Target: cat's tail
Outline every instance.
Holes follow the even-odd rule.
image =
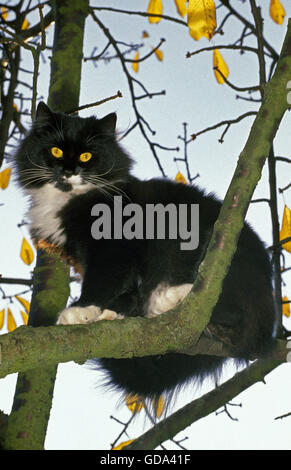
[[[156,401],[162,395],[166,398],[166,402],[169,403],[178,391],[184,386],[191,381],[195,386],[199,386],[207,376],[214,380],[218,381],[227,358],[203,355],[197,355],[193,356],[181,354],[170,353],[165,355],[126,359],[96,359],[90,362],[91,366],[102,370],[106,377],[104,383],[107,388],[121,392],[125,396],[137,396],[143,400],[149,400]]]

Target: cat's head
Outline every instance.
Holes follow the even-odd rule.
[[[99,120],[95,117],[81,118],[77,116],[71,116],[58,112],[54,112],[42,102],[37,107],[36,117],[30,132],[21,144],[16,155],[16,164],[19,184],[28,190],[41,187],[46,184],[52,185],[64,192],[73,191],[96,187],[110,192],[110,187],[116,183],[127,179],[132,162],[128,155],[123,151],[117,142],[115,134],[116,118],[116,113],[110,114]]]

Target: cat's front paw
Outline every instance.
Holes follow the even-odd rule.
[[[188,295],[192,288],[193,284],[188,283],[184,284],[175,286],[159,285],[152,293],[150,297],[148,308],[147,317],[155,317],[170,310],[174,308]]]
[[[105,309],[102,311],[98,306],[90,305],[92,306],[82,307],[76,306],[67,308],[62,311],[59,316],[57,322],[58,326],[59,325],[85,324],[95,322],[102,320],[109,320],[120,319],[124,318],[124,317],[111,310]]]

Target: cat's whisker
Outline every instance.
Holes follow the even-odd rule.
[[[125,197],[126,199],[131,200],[128,196],[122,189],[118,187],[114,184],[113,183],[98,177],[95,175],[93,176],[87,176],[83,178],[87,180],[87,181],[95,185],[97,189],[104,188],[108,190],[110,190],[115,193]],[[113,197],[112,193],[110,197]],[[109,191],[108,192],[110,195]]]
[[[27,170],[29,169],[25,170],[21,170],[20,169],[19,174],[26,175],[35,174],[33,175],[44,174],[53,174],[49,171],[47,170],[35,169]]]
[[[94,185],[96,188],[98,190],[107,197],[111,199],[113,199],[113,195],[106,189],[108,185],[107,185],[102,181],[97,181],[89,176],[86,176],[85,178],[84,176],[84,180]]]
[[[104,186],[95,185],[99,192],[101,193],[107,198],[112,200],[113,198],[113,197],[104,187]]]
[[[126,197],[128,197],[124,191],[120,188],[119,188],[112,182],[101,178],[95,175],[92,178],[91,176],[92,180],[90,181],[95,181],[98,183],[100,183],[105,186],[109,187],[117,192],[121,193]],[[115,181],[116,184],[119,181]]]
[[[49,174],[26,174],[28,175],[23,175],[23,178],[21,178],[25,180],[29,179],[33,179],[42,178],[42,179],[46,178],[46,179],[51,177],[53,175]]]
[[[23,188],[24,187],[31,186],[32,183],[35,184],[42,181],[43,180],[35,179],[37,180],[32,180],[25,182],[27,183],[22,183]],[[46,180],[46,182],[50,182],[50,180]]]
[[[36,180],[46,180],[51,179],[51,176],[53,175],[27,175],[22,178],[23,181]]]
[[[115,165],[115,164],[114,162],[109,170],[108,170],[104,173],[99,173],[95,176],[100,177],[101,177],[105,175],[106,175],[111,172]]]
[[[48,170],[48,168],[46,166],[40,165],[36,163],[31,160],[28,153],[26,151],[26,156],[28,160],[29,160],[31,164],[37,168],[43,169],[44,170]]]
[[[19,172],[19,176],[21,176],[22,182],[26,186],[39,182],[48,182],[52,179],[53,173],[47,168],[39,166],[39,169],[37,165],[36,168],[26,169],[20,170]]]
[[[36,177],[41,176],[52,176],[53,174],[52,172],[43,170],[33,170],[29,171],[25,171],[25,172],[20,171],[19,174],[25,178],[25,177],[34,176]]]

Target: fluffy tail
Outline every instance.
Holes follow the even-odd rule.
[[[140,358],[124,359],[106,359],[94,360],[94,365],[102,369],[106,376],[106,384],[110,389],[120,391],[127,395],[137,395],[143,399],[149,398],[153,400],[163,394],[170,396],[177,391],[184,385],[191,381],[199,386],[206,377],[212,377],[214,380],[219,378],[223,365],[228,359],[214,356],[198,355],[194,356],[170,353],[162,356],[149,356]]]

